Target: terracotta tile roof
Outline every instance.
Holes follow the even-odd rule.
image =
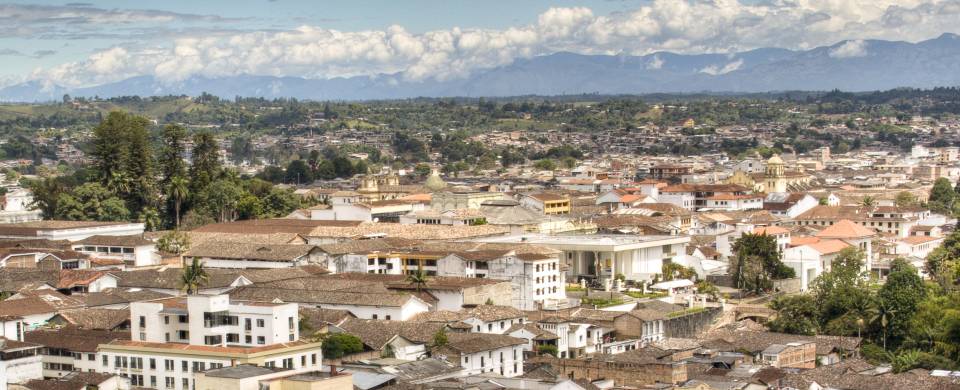
[[[394,223],[364,223],[360,225],[349,227],[316,227],[307,236],[314,237],[339,238],[360,238],[373,235],[383,235],[387,237],[427,240],[442,240],[461,239],[503,235],[509,233],[509,227],[490,225],[468,226],[463,225],[455,226],[427,225],[419,225],[414,228],[409,225],[405,225]]]
[[[803,245],[807,245],[816,243],[820,241],[819,237],[811,236],[791,236],[790,246],[794,247]]]
[[[485,333],[449,333],[447,345],[437,350],[449,350],[463,354],[471,354],[510,346],[526,344],[526,340],[505,335]]]
[[[857,238],[863,238],[876,236],[878,234],[873,230],[846,219],[842,219],[821,231],[817,235],[817,237],[824,238],[836,238],[840,239]]]
[[[81,329],[96,330],[111,330],[120,326],[125,322],[130,321],[130,313],[129,309],[84,308],[80,309],[61,310],[55,317],[59,317],[71,325]]]
[[[36,344],[9,339],[0,336],[0,351],[6,352],[9,351],[14,351],[24,349],[34,349],[41,348],[41,346]]]
[[[434,335],[446,326],[441,323],[428,323],[409,321],[388,321],[368,320],[351,318],[343,322],[339,327],[348,333],[359,337],[364,344],[374,350],[380,350],[388,342],[396,336],[400,336],[415,343],[426,344],[432,343]],[[448,333],[448,337],[454,333]]]
[[[827,240],[807,245],[811,248],[822,254],[830,254],[839,252],[844,249],[851,246],[848,244],[840,240]]]
[[[122,332],[103,330],[94,330],[68,327],[59,329],[47,329],[24,332],[24,341],[42,345],[46,347],[65,349],[74,352],[95,353],[100,344],[107,344],[115,340],[130,340],[130,332]]]
[[[215,233],[269,234],[282,233],[289,233],[306,234],[316,227],[327,226],[333,227],[337,226],[344,227],[356,226],[360,224],[360,221],[334,221],[312,220],[284,219],[263,219],[261,220],[248,220],[204,225],[193,230],[192,232]]]
[[[74,371],[62,377],[53,379],[33,379],[19,385],[30,390],[76,390],[97,388],[105,382],[114,377],[112,374]]]
[[[300,318],[312,327],[316,331],[329,324],[338,325],[348,319],[356,318],[353,314],[346,310],[316,308],[312,307],[299,307],[299,314]],[[306,336],[301,333],[301,337]]]
[[[194,244],[183,256],[188,257],[205,257],[217,259],[230,259],[252,261],[293,262],[309,255],[316,247],[312,245],[293,245],[285,244],[281,245],[271,244],[227,242],[205,242],[198,245]]]
[[[775,226],[769,226],[767,227],[758,227],[753,230],[753,234],[757,234],[776,235],[786,234],[790,233],[788,230],[781,227]]]
[[[922,244],[936,241],[943,240],[943,237],[921,236],[907,236],[909,237],[901,238],[899,241],[906,243],[910,245],[918,245]]]
[[[291,302],[316,305],[343,305],[400,307],[415,298],[409,294],[388,293],[376,292],[366,293],[344,292],[326,292],[318,295],[316,291],[269,288],[247,287],[241,287],[229,292],[231,299],[255,301],[271,301],[278,300],[284,302]]]
[[[812,387],[851,390],[898,389],[936,389],[940,390],[955,389],[960,389],[960,380],[956,377],[935,377],[924,371],[917,372],[911,371],[896,374],[892,372],[878,373],[874,366],[858,358],[852,358],[833,364],[795,372],[788,371],[780,384],[790,388],[807,389]],[[812,386],[815,382],[818,386]]]
[[[151,245],[155,245],[152,241],[145,239],[139,235],[117,236],[99,235],[95,235],[75,242],[75,244],[91,245],[131,247]]]

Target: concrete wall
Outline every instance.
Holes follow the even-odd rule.
[[[559,359],[551,357],[537,357],[533,362],[550,364],[559,375],[576,380],[582,379],[590,381],[601,379],[613,380],[615,385],[642,388],[655,382],[668,383],[681,383],[687,381],[687,374],[686,365],[682,363],[655,363],[651,364],[623,363],[569,359]]]
[[[706,328],[711,325],[714,319],[721,313],[722,309],[718,307],[711,307],[703,311],[675,318],[667,319],[665,325],[665,337],[670,338],[695,338]]]

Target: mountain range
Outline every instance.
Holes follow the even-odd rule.
[[[108,97],[128,95],[198,95],[203,92],[225,97],[241,96],[282,97],[317,100],[359,100],[459,96],[463,97],[532,95],[684,93],[739,93],[802,90],[810,91],[839,89],[847,91],[867,91],[906,87],[925,88],[960,85],[960,35],[944,34],[936,38],[915,43],[883,40],[845,41],[808,50],[765,48],[726,54],[681,54],[662,52],[641,56],[615,55],[586,55],[564,52],[517,60],[505,66],[478,71],[466,78],[451,80],[406,81],[402,73],[327,79],[246,75],[212,78],[197,76],[175,83],[166,83],[149,76],[139,76],[112,83],[83,88],[67,88],[38,81],[31,81],[0,89],[0,100],[25,102],[59,100],[63,95]]]

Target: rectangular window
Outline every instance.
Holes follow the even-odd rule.
[[[175,364],[174,360],[168,359],[167,358],[164,362],[165,370],[168,371],[174,371]]]
[[[182,361],[181,362],[181,371],[184,372],[188,372],[189,370],[189,365],[188,361],[184,360]]]
[[[239,334],[233,333],[229,333],[226,335],[226,339],[228,343],[239,343]]]
[[[103,355],[102,358],[102,366],[107,367],[109,366],[109,359],[108,355]]]
[[[157,387],[157,377],[155,376],[150,376],[150,387],[155,388]]]
[[[156,368],[156,361],[154,358],[150,358],[149,361],[149,367],[151,370],[155,370]]]
[[[165,382],[165,387],[168,389],[173,389],[175,385],[175,378],[170,377],[166,377],[164,378]]]
[[[250,335],[245,335],[245,343],[248,344],[252,344],[252,336]]]
[[[288,317],[288,329],[292,331],[293,330],[295,329],[295,322],[294,317]]]
[[[257,336],[257,344],[262,345],[266,344],[265,343],[265,337],[263,336]]]
[[[182,388],[183,390],[187,390],[190,389],[190,385],[189,380],[188,378],[182,378]]]
[[[146,326],[146,320],[145,316],[139,316],[139,327],[141,328],[145,328]]]
[[[252,320],[249,318],[245,318],[244,321],[244,327],[245,331],[249,331],[252,330]]]
[[[186,315],[179,315],[178,318],[178,322],[181,323],[188,323],[188,316]]]
[[[256,324],[258,328],[262,328],[265,327],[265,320],[263,319],[257,319],[256,322]]]

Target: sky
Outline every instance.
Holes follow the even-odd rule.
[[[148,74],[166,83],[178,83],[195,76],[218,77],[245,74],[323,78],[399,73],[408,81],[466,77],[481,69],[505,65],[517,59],[566,51],[587,54],[618,54],[643,55],[661,51],[684,53],[725,53],[771,46],[797,50],[841,43],[837,53],[854,56],[869,54],[863,39],[918,41],[960,30],[960,0],[593,0],[589,1],[495,0],[247,0],[176,0],[75,2],[35,1],[0,2],[0,87],[30,80],[70,87],[90,86]]]

